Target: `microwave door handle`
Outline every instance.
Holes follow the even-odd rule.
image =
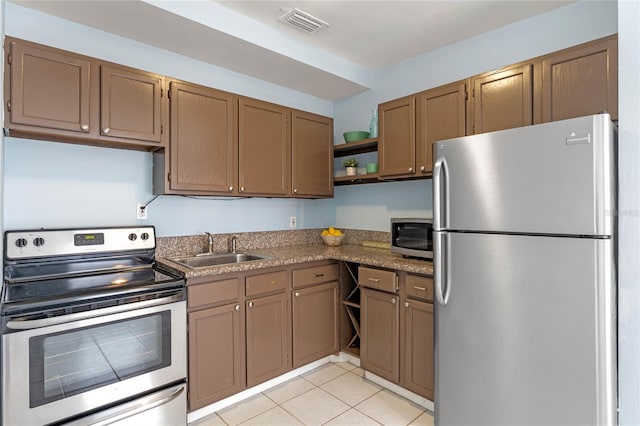
[[[436,295],[436,299],[441,306],[446,306],[449,300],[451,286],[449,278],[450,245],[448,241],[449,235],[445,233],[437,232],[433,232],[434,264],[434,286]]]
[[[440,158],[434,163],[433,178],[433,228],[438,231],[447,228],[449,223],[448,216],[449,207],[448,204],[448,170],[445,158]]]

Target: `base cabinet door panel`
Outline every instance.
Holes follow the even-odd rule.
[[[399,383],[399,354],[400,350],[399,339],[400,332],[399,323],[398,296],[378,291],[361,288],[361,367],[377,375],[395,383]]]
[[[404,304],[404,313],[405,317],[404,328],[403,364],[404,372],[401,384],[406,388],[430,400],[434,398],[434,309],[433,304],[415,300],[407,300]]]
[[[254,299],[246,302],[246,338],[247,360],[247,386],[250,387],[287,372],[290,368],[290,334],[287,295],[283,293]]]
[[[338,281],[310,287],[294,291],[292,301],[293,364],[293,369],[339,351],[338,314]]]
[[[244,389],[243,336],[241,332],[241,320],[242,310],[239,304],[234,304],[188,313],[189,337],[189,364],[188,368],[189,382],[189,410],[192,411],[239,392]]]

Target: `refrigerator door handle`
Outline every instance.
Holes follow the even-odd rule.
[[[449,281],[448,266],[449,252],[448,235],[440,232],[433,232],[434,258],[434,285],[437,301],[442,306],[446,306],[449,299],[451,285]]]
[[[440,230],[445,229],[448,225],[448,196],[447,167],[445,158],[440,158],[434,163],[433,176],[433,226],[435,230]]]

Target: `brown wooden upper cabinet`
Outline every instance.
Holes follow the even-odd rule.
[[[7,68],[9,72],[5,73],[6,109],[5,127],[9,130],[9,135],[56,141],[141,150],[154,150],[163,147],[162,104],[164,77],[159,75],[117,65],[65,51],[8,37],[4,40],[7,54]]]
[[[100,108],[101,116],[101,124],[100,129],[101,135],[139,140],[161,144],[162,140],[162,102],[164,77],[159,75],[136,70],[108,65],[101,65],[101,72]]]
[[[307,197],[312,198],[333,196],[333,155],[331,142],[333,137],[333,119],[297,110],[293,110],[291,124],[291,175],[292,195],[299,197]]]
[[[237,138],[236,125],[237,97],[233,94],[187,83],[173,81],[170,85],[170,131],[169,154],[160,161],[170,162],[167,168],[171,173],[166,175],[170,193],[213,194],[237,194]]]
[[[416,131],[415,122],[416,100],[415,96],[409,96],[380,104],[378,108],[379,114],[379,141],[378,145],[379,165],[379,177],[384,178],[413,175],[416,169]]]
[[[6,103],[8,123],[4,124],[11,129],[28,130],[35,132],[50,132],[56,134],[64,134],[68,132],[89,134],[90,128],[90,86],[91,64],[89,59],[48,47],[13,41],[8,38],[4,48],[8,54],[7,59],[9,72],[5,74],[5,81],[8,85],[9,98]],[[34,126],[33,130],[19,126],[19,125]]]
[[[407,97],[385,103],[379,105],[380,129],[379,153],[380,173],[381,178],[416,177],[426,177],[432,174],[432,146],[435,141],[466,135],[466,111],[467,81],[460,81],[435,88]]]
[[[560,120],[603,112],[608,112],[613,120],[618,119],[617,94],[617,36],[614,35],[575,47],[563,50],[544,57],[542,63],[542,118],[544,122]]]
[[[472,96],[471,106],[472,128],[472,133],[476,134],[524,126],[533,124],[533,63],[520,65],[477,76],[471,78]]]
[[[431,176],[433,167],[433,145],[436,141],[458,137],[465,136],[466,132],[466,115],[467,81],[459,81],[422,92],[417,95],[417,142],[416,146],[417,152],[416,157],[417,161],[416,176]]]
[[[290,181],[290,124],[291,110],[282,106],[258,100],[240,97],[239,102],[239,193],[243,195],[285,197],[289,195]]]

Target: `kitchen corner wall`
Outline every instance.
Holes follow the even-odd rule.
[[[617,1],[580,1],[438,49],[377,70],[374,74],[372,89],[334,103],[334,125],[336,136],[350,130],[368,130],[372,109],[379,103],[466,78],[484,72],[612,34],[617,33]],[[335,191],[336,223],[338,227],[379,230],[388,230],[390,217],[405,216],[432,217],[431,180],[401,182],[337,187]]]
[[[297,216],[297,228],[320,228],[334,225],[334,200],[263,199],[194,199],[172,196],[161,196],[148,206],[149,220],[136,220],[136,203],[145,203],[152,199],[152,157],[150,153],[11,138],[4,140],[3,229],[123,225],[155,225],[158,236],[172,236],[207,232],[222,233],[289,229],[289,216]],[[149,71],[327,116],[333,116],[333,103],[176,54],[45,14],[11,3],[6,3],[5,24],[6,35],[12,36]]]

